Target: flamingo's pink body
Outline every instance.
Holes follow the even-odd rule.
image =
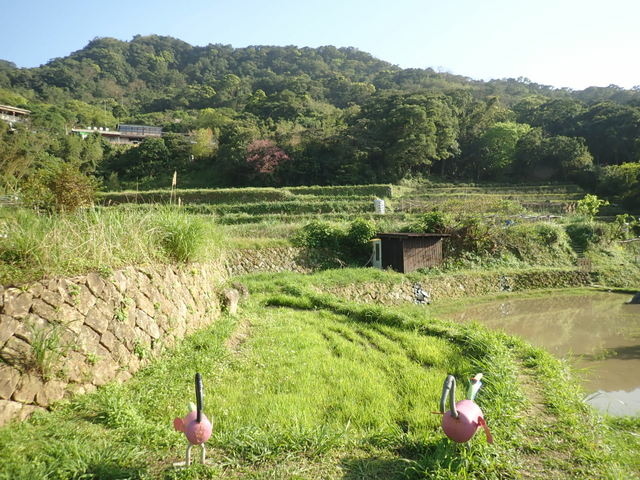
[[[205,415],[201,413],[201,421],[197,422],[197,411],[190,411],[184,418],[175,418],[173,423],[175,430],[184,432],[190,444],[195,445],[200,445],[207,441],[210,437],[212,433],[212,425]]]
[[[456,409],[458,413],[458,418],[453,417],[450,410],[443,415],[442,422],[442,427],[446,435],[455,442],[462,443],[469,441],[474,435],[479,426],[486,426],[481,409],[476,403],[471,400],[466,399],[456,403]]]

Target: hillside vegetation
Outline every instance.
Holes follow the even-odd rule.
[[[517,78],[484,82],[425,69],[402,69],[352,48],[309,48],[258,46],[237,49],[222,45],[195,47],[174,38],[138,35],[128,42],[98,37],[82,49],[34,69],[17,69],[9,62],[0,62],[0,102],[32,110],[30,127],[10,129],[0,124],[0,188],[8,192],[23,191],[28,199],[42,208],[42,191],[59,189],[86,174],[99,180],[107,189],[168,187],[175,171],[182,187],[321,185],[396,182],[408,178],[444,178],[454,180],[530,182],[579,182],[585,189],[609,196],[631,208],[637,208],[640,119],[640,97],[637,90],[625,90],[614,86],[581,91],[559,90]],[[163,126],[163,138],[149,138],[133,148],[108,144],[97,133],[84,140],[68,133],[72,127],[100,126],[114,128],[119,122]]]
[[[129,264],[219,261],[232,249],[295,246],[314,256],[323,271],[311,275],[267,274],[243,277],[251,295],[237,317],[226,316],[158,358],[126,384],[105,386],[95,393],[67,400],[23,423],[0,429],[0,479],[376,478],[501,479],[534,478],[638,478],[638,421],[599,418],[581,400],[572,376],[563,363],[517,339],[473,325],[457,325],[434,319],[417,305],[374,307],[348,300],[348,287],[442,280],[442,286],[455,276],[503,278],[514,272],[536,279],[536,289],[567,272],[607,287],[640,287],[640,226],[636,217],[640,202],[640,92],[613,87],[575,92],[533,84],[525,79],[482,82],[429,70],[401,69],[355,49],[276,47],[193,46],[173,38],[151,35],[126,42],[97,37],[83,49],[35,69],[21,69],[0,60],[0,103],[30,109],[30,121],[12,127],[0,121],[0,283],[23,287],[37,279],[95,271],[104,275]],[[443,437],[434,414],[445,375],[453,372],[461,383],[480,370],[487,380],[479,398],[497,442],[490,446],[480,434],[467,446],[454,445]],[[405,275],[361,268],[370,256],[370,239],[379,231],[447,233],[444,264]],[[185,413],[196,369],[206,378],[206,411],[215,421],[208,466],[176,471],[170,465],[184,454],[184,439],[170,427],[172,418]],[[115,127],[119,122],[163,126],[164,134],[134,146],[110,145],[97,132],[84,139],[68,133],[75,126]],[[384,198],[388,213],[373,214],[373,200]]]

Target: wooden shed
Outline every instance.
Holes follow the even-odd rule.
[[[384,269],[390,268],[401,273],[408,273],[418,269],[436,266],[441,264],[443,259],[442,248],[442,240],[449,234],[421,233],[378,233],[377,237],[378,241],[374,240],[374,265]]]

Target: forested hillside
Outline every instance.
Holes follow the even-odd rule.
[[[126,186],[169,186],[175,170],[182,186],[214,187],[219,186],[340,184],[394,182],[409,177],[438,177],[450,180],[551,181],[574,181],[605,195],[616,196],[635,209],[640,195],[640,89],[625,90],[615,86],[574,91],[535,84],[523,78],[484,82],[427,69],[402,69],[352,48],[310,48],[258,46],[237,49],[223,45],[195,47],[171,37],[138,36],[129,42],[108,38],[93,39],[85,48],[34,69],[18,69],[9,61],[0,61],[0,103],[30,109],[30,124],[12,129],[0,122],[0,187],[7,192],[21,190],[35,195],[61,177],[83,181],[96,176],[108,190]],[[119,123],[163,126],[165,134],[134,147],[112,146],[97,134],[85,139],[68,134],[73,127],[97,126],[114,128]]]

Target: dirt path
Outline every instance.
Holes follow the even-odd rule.
[[[243,345],[249,337],[251,332],[251,322],[246,318],[240,319],[240,321],[235,330],[228,339],[224,343],[226,349],[231,353],[235,355],[241,354],[240,353]]]
[[[551,434],[557,427],[558,419],[545,405],[545,401],[542,391],[543,387],[535,377],[535,371],[518,360],[519,366],[519,382],[529,402],[522,419],[524,424],[523,431],[527,433],[520,450],[526,470],[521,471],[523,478],[534,478],[563,479],[576,478],[561,466],[569,466],[571,462],[571,446],[558,435]]]

